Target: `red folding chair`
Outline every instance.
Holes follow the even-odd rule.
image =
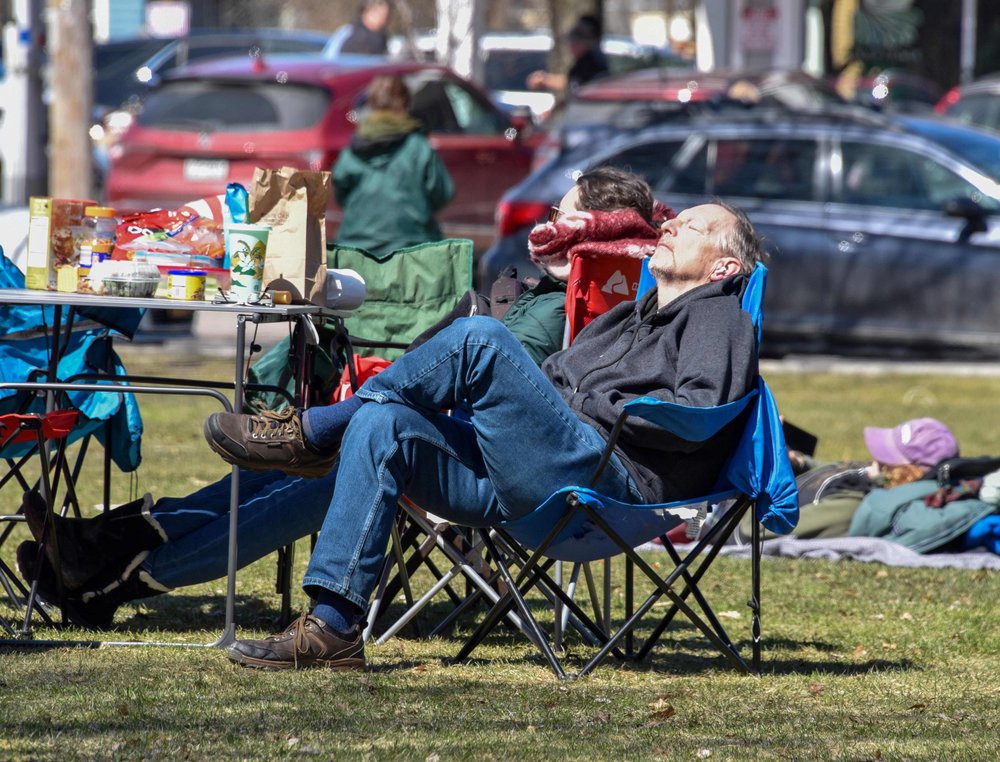
[[[78,410],[59,410],[46,413],[12,413],[0,415],[0,458],[6,459],[10,465],[8,472],[0,482],[0,488],[14,479],[25,489],[26,495],[36,491],[47,507],[46,516],[51,516],[57,503],[56,497],[61,487],[66,496],[62,502],[64,514],[70,505],[78,505],[66,453],[67,443],[79,417]],[[5,618],[0,615],[0,626],[10,637],[31,639],[31,615],[37,612],[46,624],[52,625],[52,619],[37,600],[37,582],[44,555],[45,542],[56,543],[55,533],[49,531],[50,523],[39,546],[32,577],[36,580],[28,590],[7,564],[0,560],[0,583],[16,613],[23,607],[24,617],[18,630]],[[13,526],[26,521],[22,504],[14,514],[0,515],[0,522],[9,524],[2,535],[6,538]],[[25,473],[32,462],[38,462],[38,476],[33,479]],[[61,598],[61,581],[57,570],[57,583]]]

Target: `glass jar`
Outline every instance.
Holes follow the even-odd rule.
[[[111,254],[115,241],[115,236],[118,222],[113,208],[101,206],[87,206],[84,211],[83,228],[83,233],[80,245],[80,255],[79,266],[85,268],[104,260],[111,258]]]

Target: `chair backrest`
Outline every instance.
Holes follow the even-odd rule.
[[[598,256],[577,256],[573,258],[567,286],[566,303],[566,339],[563,345],[568,346],[582,329],[594,319],[622,302],[636,299],[644,259],[627,256],[602,255]]]
[[[344,319],[349,334],[366,339],[407,343],[436,323],[455,307],[460,298],[472,288],[473,264],[473,243],[465,239],[448,239],[443,241],[420,244],[379,255],[357,248],[334,245],[328,247],[327,255],[328,267],[354,269],[365,279],[366,297],[364,304]],[[359,354],[377,354],[391,360],[399,357],[403,350],[358,349]]]
[[[57,371],[58,378],[65,381],[81,373],[124,375],[125,369],[113,348],[109,334],[111,329],[129,336],[137,328],[143,311],[129,308],[109,309],[79,309],[74,312],[73,329],[64,347]],[[17,382],[44,380],[49,368],[49,359],[52,346],[53,308],[33,305],[0,305],[0,334],[5,338],[0,344],[0,381]],[[112,421],[112,458],[123,471],[132,471],[139,466],[142,425],[137,402],[132,394],[79,392],[71,392],[66,394],[70,405],[88,419],[74,429],[69,439],[73,441],[89,433],[94,433],[104,443],[104,420]],[[33,394],[0,388],[0,413],[44,412],[44,399]],[[0,288],[24,288],[24,276],[12,262],[0,255]],[[11,457],[16,450],[9,447],[3,457]]]
[[[627,402],[624,410],[663,427],[690,441],[705,441],[746,411],[747,419],[739,444],[720,474],[715,488],[709,495],[695,495],[658,505],[632,505],[613,500],[580,486],[568,486],[555,493],[529,515],[505,525],[511,536],[528,547],[538,547],[564,511],[566,494],[574,491],[582,500],[599,502],[609,523],[622,539],[635,546],[661,535],[697,512],[692,506],[705,502],[713,503],[743,494],[755,499],[755,517],[768,529],[779,534],[788,534],[798,521],[798,497],[776,405],[770,391],[762,377],[758,377],[757,387],[739,400],[723,405],[707,408],[690,407],[647,397]],[[591,561],[617,554],[618,545],[579,511],[546,551],[546,556],[567,561]],[[742,304],[760,334],[763,317],[762,306],[768,270],[759,263],[748,281]]]

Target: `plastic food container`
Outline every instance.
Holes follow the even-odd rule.
[[[193,270],[169,270],[168,275],[168,285],[167,296],[172,299],[191,300],[204,300],[207,274],[205,271]]]
[[[91,268],[90,279],[91,287],[97,292],[112,296],[139,298],[153,297],[159,285],[159,270],[155,265],[124,260],[109,260],[97,263]]]

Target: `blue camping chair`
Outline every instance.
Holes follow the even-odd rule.
[[[107,472],[112,461],[124,472],[134,471],[140,463],[141,419],[134,395],[117,392],[70,391],[61,393],[56,408],[74,412],[73,425],[56,437],[42,436],[54,414],[48,410],[50,402],[33,390],[2,388],[0,392],[0,414],[11,428],[2,439],[0,457],[8,467],[0,480],[0,489],[10,485],[17,488],[16,505],[25,491],[39,489],[51,511],[80,513],[74,485],[80,475],[89,442],[93,438],[105,446]],[[55,308],[32,305],[0,305],[0,383],[93,381],[99,383],[111,376],[122,376],[126,370],[112,348],[112,335],[132,337],[142,317],[142,311],[131,308],[77,308],[57,318]],[[0,559],[0,585],[15,608],[27,592],[8,565]],[[23,273],[0,252],[0,288],[24,288]],[[7,541],[17,523],[25,521],[20,508],[12,513],[0,513],[0,547]],[[74,463],[70,466],[67,445],[79,441]],[[16,436],[15,428],[38,432],[39,436]],[[22,632],[27,632],[32,606],[28,604]]]
[[[552,495],[532,513],[515,521],[477,531],[508,587],[506,594],[499,599],[457,655],[457,660],[465,660],[504,616],[514,608],[530,630],[529,634],[559,678],[568,676],[524,598],[533,587],[565,604],[575,621],[582,624],[601,649],[579,670],[578,677],[589,673],[611,653],[620,658],[646,656],[679,611],[738,669],[745,672],[760,672],[760,524],[777,534],[788,534],[798,521],[798,496],[776,405],[763,377],[758,379],[757,387],[739,401],[711,408],[688,407],[647,397],[627,403],[610,436],[603,457],[591,483],[596,482],[607,463],[627,416],[638,415],[690,441],[705,441],[742,415],[745,419],[743,435],[711,493],[657,505],[624,504],[597,493],[588,486],[567,486]],[[626,619],[613,635],[595,622],[545,573],[554,561],[589,562],[623,554],[628,562],[626,590],[631,595],[631,571],[637,567],[654,585],[654,591],[633,613],[630,599],[626,601]],[[751,612],[752,658],[749,664],[734,644],[698,585],[724,542],[751,508],[755,513],[751,560]],[[718,506],[715,522],[683,557],[666,535],[682,521],[698,520],[702,504]],[[750,278],[742,303],[756,326],[759,347],[762,324],[762,306],[767,269],[759,264]],[[675,567],[665,576],[658,572],[633,549],[656,538],[661,540]],[[636,626],[662,597],[670,599],[669,608],[637,651],[631,647]],[[513,559],[520,568],[515,578],[510,569],[510,547],[531,549],[516,552]],[[640,280],[640,294],[653,282]]]

